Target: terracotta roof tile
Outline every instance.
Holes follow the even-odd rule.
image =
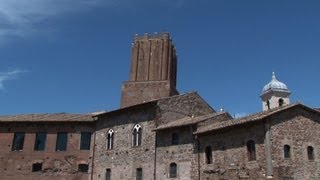
[[[292,104],[276,108],[266,111],[259,112],[245,117],[239,118],[234,119],[226,121],[215,123],[207,126],[201,127],[198,128],[197,132],[193,133],[195,134],[199,134],[224,128],[233,126],[257,121],[281,111],[291,108],[295,106],[300,105],[305,106],[299,103],[295,103],[293,104]]]
[[[0,116],[0,122],[89,122],[94,121],[91,114],[76,114],[58,113],[54,113],[52,114],[47,113],[43,114],[26,114],[7,116]]]
[[[176,120],[173,121],[163,125],[161,125],[153,130],[161,130],[171,128],[185,126],[199,123],[200,122],[207,120],[226,113],[227,112],[216,112],[218,113],[214,113],[201,116],[195,117],[186,117]]]

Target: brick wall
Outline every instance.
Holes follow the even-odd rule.
[[[91,150],[80,150],[80,133],[85,131],[94,133],[94,128],[92,124],[70,123],[2,123],[0,129],[0,165],[1,163],[0,172],[1,176],[0,179],[8,179],[12,180],[19,179],[73,179],[73,178],[80,179],[89,179],[91,169],[92,153],[91,153],[94,136],[91,136]],[[55,151],[57,132],[68,132],[68,139],[67,150],[59,152]],[[44,151],[34,151],[35,136],[36,132],[47,132],[47,137],[45,149]],[[12,151],[12,145],[14,134],[14,132],[25,132],[25,136],[23,150],[16,151]],[[78,165],[79,163],[89,164],[89,173],[82,173],[78,171]],[[32,172],[32,163],[42,163],[42,171],[36,172]]]

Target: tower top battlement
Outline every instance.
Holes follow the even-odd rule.
[[[160,34],[157,32],[152,33],[154,34],[144,33],[143,35],[135,34],[134,39],[134,41],[139,40],[155,39],[158,39],[171,40],[170,34],[168,32],[164,31],[165,32],[161,32]]]
[[[152,36],[147,33],[141,36],[136,34],[132,46],[132,51],[130,73],[129,81],[123,83],[122,90],[121,107],[129,106],[141,103],[160,98],[163,98],[178,94],[176,88],[177,66],[177,59],[176,50],[168,32],[162,32],[161,34],[155,33]]]

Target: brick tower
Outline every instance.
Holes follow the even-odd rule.
[[[133,41],[130,73],[130,77],[129,81],[123,82],[122,89],[121,104],[121,108],[126,107],[145,102],[178,94],[176,88],[177,60],[176,51],[171,39],[169,33],[165,32],[159,35],[155,33],[153,36],[146,34],[140,37],[136,35]]]

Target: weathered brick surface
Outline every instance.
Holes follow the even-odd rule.
[[[174,86],[170,81],[166,80],[162,81],[158,81],[136,82],[124,82],[122,86],[121,107],[126,107],[134,105],[139,104],[157,99],[173,96],[171,95],[177,95],[178,93]]]
[[[145,102],[156,99],[167,97],[178,94],[176,88],[177,66],[177,61],[176,50],[168,33],[163,33],[159,35],[155,34],[152,36],[146,34],[140,37],[136,36],[133,41],[131,63],[129,82],[123,82],[121,100],[121,107],[126,107]]]
[[[71,123],[58,124],[52,123],[23,123],[1,123],[0,132],[0,168],[0,179],[11,180],[32,179],[78,179],[80,180],[89,179],[90,176],[92,156],[92,145],[90,150],[80,150],[80,132],[86,131],[87,132],[94,132],[94,128],[91,124]],[[56,132],[68,132],[68,140],[67,151],[61,152],[55,152],[56,138]],[[11,151],[14,132],[26,132],[25,137],[24,146],[22,151]],[[34,151],[35,135],[36,132],[47,132],[47,139],[45,149],[44,151]],[[89,173],[82,173],[78,172],[78,164],[82,163],[89,164]],[[41,172],[31,172],[32,164],[38,162],[43,163],[43,167]],[[93,135],[92,137],[92,143],[93,141]]]

